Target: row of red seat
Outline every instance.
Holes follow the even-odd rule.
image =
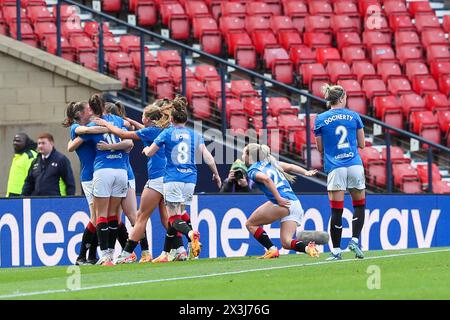
[[[414,167],[411,163],[411,159],[406,157],[403,151],[400,147],[393,146],[390,148],[392,168],[394,186],[398,188],[403,192],[410,193],[416,193],[424,191],[428,189],[428,164],[416,164]],[[386,164],[387,158],[387,148],[383,148],[380,153],[376,147],[365,147],[360,153],[366,172],[369,183],[382,187],[385,187],[387,183]],[[432,163],[432,171],[433,193],[450,193],[450,181],[443,181],[438,166]]]

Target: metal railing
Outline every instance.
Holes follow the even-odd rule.
[[[281,89],[295,96],[307,98],[304,104],[305,110],[306,140],[306,168],[311,169],[311,131],[310,122],[312,101],[324,105],[326,101],[309,93],[304,90],[282,83],[251,70],[247,69],[223,59],[161,35],[131,24],[88,7],[71,0],[58,0],[56,7],[57,45],[57,55],[61,56],[62,52],[61,39],[61,27],[62,23],[61,14],[61,5],[64,3],[78,7],[82,10],[88,12],[97,18],[99,28],[98,69],[99,73],[104,73],[105,52],[103,46],[103,22],[107,21],[126,28],[138,34],[140,38],[140,104],[144,107],[147,103],[147,78],[145,72],[145,36],[158,40],[181,50],[181,70],[182,74],[181,93],[186,96],[186,60],[188,52],[212,61],[219,66],[219,72],[221,80],[221,98],[222,106],[221,129],[224,135],[227,128],[226,105],[226,90],[225,92],[227,68],[237,70],[253,79],[258,79],[260,82],[259,86],[261,93],[263,121],[263,129],[267,129],[266,83],[276,88]],[[446,154],[450,154],[450,148],[440,145],[404,130],[394,127],[374,118],[361,114],[361,118],[367,123],[380,125],[385,134],[387,182],[387,191],[392,193],[392,169],[390,149],[392,132],[428,145],[428,191],[433,192],[432,168],[433,148],[437,149]],[[20,8],[21,10],[20,0],[17,0],[17,39],[21,40]]]

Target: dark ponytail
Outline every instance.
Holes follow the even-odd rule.
[[[63,127],[70,127],[74,122],[78,122],[80,119],[80,114],[84,109],[86,105],[86,102],[70,102],[67,107],[66,110],[66,117],[62,123]]]
[[[102,117],[105,112],[105,102],[104,100],[100,94],[93,94],[89,100],[89,104],[94,114],[99,117]]]

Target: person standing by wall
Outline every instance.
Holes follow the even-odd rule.
[[[54,139],[52,135],[48,133],[42,133],[37,140],[39,154],[32,163],[30,168],[22,190],[22,196],[50,196],[73,195],[75,194],[75,182],[70,162],[67,157],[56,150],[54,146]],[[66,191],[62,190],[60,180],[64,182]]]
[[[30,167],[37,154],[36,150],[37,144],[32,140],[29,137],[26,133],[19,133],[14,136],[13,142],[14,152],[15,152],[10,169],[8,181],[7,186],[7,190],[6,197],[16,197],[21,196],[23,186],[28,173]]]

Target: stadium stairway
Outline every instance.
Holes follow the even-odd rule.
[[[323,82],[339,83],[347,90],[349,108],[361,113],[373,116],[395,127],[408,130],[434,142],[450,146],[450,128],[449,76],[448,12],[442,9],[443,3],[423,1],[414,3],[399,0],[373,1],[286,1],[282,2],[168,1],[130,0],[129,4],[119,1],[102,1],[101,10],[123,19],[136,20],[136,24],[186,42],[213,54],[219,55],[247,68],[256,70],[279,81],[299,86],[319,96]],[[296,99],[288,93],[269,87],[267,91],[267,117],[268,138],[273,150],[303,162],[306,157],[306,126],[302,106],[303,100]],[[204,121],[213,127],[219,127],[222,115],[220,76],[213,63],[192,55],[186,58],[186,95],[189,100],[193,117]],[[140,70],[140,39],[125,28],[105,23],[103,29],[106,73],[121,80],[127,89],[122,94],[128,97],[139,97]],[[227,124],[235,134],[245,134],[246,130],[252,128],[258,133],[262,130],[261,90],[254,80],[229,69],[226,87],[227,104],[226,113]],[[98,70],[98,22],[91,13],[74,11],[67,5],[62,5],[62,56],[94,70]],[[145,73],[148,78],[148,90],[154,98],[171,97],[181,90],[181,57],[178,51],[148,38],[145,42]],[[22,41],[56,54],[55,0],[22,0]],[[427,176],[421,175],[426,153],[410,152],[409,139],[393,136],[395,155],[402,159],[393,160],[395,190],[408,193],[425,191],[427,187]],[[386,190],[385,142],[367,128],[368,148],[362,154],[368,177],[368,184],[375,190]],[[450,192],[450,179],[447,155],[436,154],[433,162],[441,166],[432,177],[437,192]],[[15,1],[2,1],[1,31],[17,39]],[[361,23],[371,18],[363,15],[369,4],[374,5],[387,16],[380,15],[381,26],[378,32],[361,27]],[[321,156],[312,143],[311,162],[313,168],[322,168]],[[320,105],[313,105],[313,110],[318,113],[325,109]],[[100,8],[96,1],[87,3]],[[222,48],[222,37],[227,45]]]

